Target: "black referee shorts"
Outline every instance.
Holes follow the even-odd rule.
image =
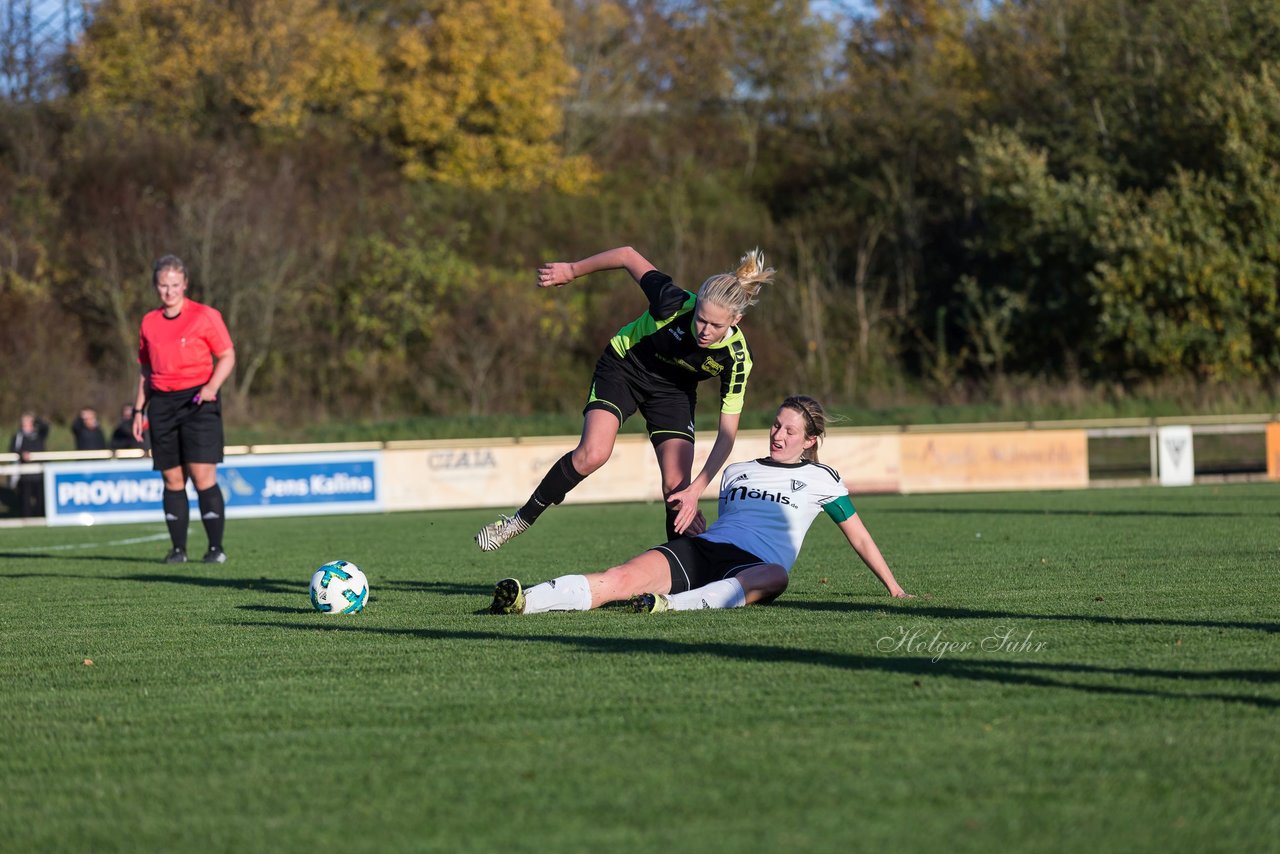
[[[698,588],[715,581],[735,576],[743,570],[766,563],[757,556],[730,544],[715,542],[697,536],[677,538],[653,549],[666,556],[671,572],[671,593],[679,593]]]
[[[663,379],[649,375],[617,355],[610,346],[597,361],[584,414],[594,408],[612,412],[622,423],[639,409],[645,419],[648,436],[654,447],[669,439],[678,438],[694,442],[694,413],[696,406],[696,387],[680,388]]]
[[[223,461],[224,439],[220,399],[197,404],[192,401],[200,387],[173,392],[153,392],[147,409],[152,445],[153,470],[161,471],[190,463],[219,463]]]

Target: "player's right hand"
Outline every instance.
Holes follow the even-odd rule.
[[[549,262],[538,268],[538,279],[537,284],[539,288],[560,287],[570,282],[575,278],[573,273],[572,264],[565,262]]]

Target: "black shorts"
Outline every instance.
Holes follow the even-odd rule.
[[[223,461],[224,441],[220,399],[196,404],[191,401],[200,388],[200,387],[174,392],[153,392],[147,410],[152,448],[153,470],[160,471],[191,463],[219,463]]]
[[[678,593],[701,587],[712,582],[735,576],[743,570],[766,563],[758,557],[733,545],[711,541],[698,536],[677,538],[653,549],[665,555],[669,565],[671,576],[671,593]]]
[[[664,380],[645,373],[620,357],[609,346],[597,362],[584,414],[594,408],[612,412],[622,423],[639,409],[645,420],[649,439],[655,447],[668,439],[679,438],[693,443],[694,439],[694,414],[697,399],[696,387],[680,388]]]

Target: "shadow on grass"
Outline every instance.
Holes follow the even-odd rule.
[[[277,606],[253,604],[254,605],[240,605],[236,607],[241,610],[269,613],[290,614],[295,614],[312,613],[314,609],[303,607],[291,607]]]
[[[254,578],[212,577],[190,575],[165,574],[135,574],[122,576],[113,576],[111,580],[136,581],[134,582],[179,584],[207,588],[226,588],[274,593],[305,594],[309,588],[309,580],[299,581],[278,579]]]
[[[0,572],[0,579],[89,579],[103,581],[139,581],[143,583],[184,584],[198,588],[226,588],[240,590],[259,590],[264,593],[306,594],[312,580],[256,579],[240,579],[214,576],[163,574],[144,572],[128,575],[75,575],[70,572]],[[413,593],[433,593],[441,595],[465,595],[469,597],[485,597],[494,591],[490,586],[481,584],[458,584],[453,581],[416,581],[386,580],[378,583],[378,589],[397,590]],[[115,557],[101,560],[127,561],[130,559]],[[293,613],[293,609],[284,608],[283,613]]]
[[[140,564],[152,564],[161,563],[158,557],[130,557],[117,555],[69,554],[65,552],[51,553],[36,553],[0,552],[0,559],[7,559],[29,561],[35,559],[56,559],[60,561],[88,561],[96,563],[111,562],[120,562]],[[5,574],[0,574],[0,576],[11,577]]]
[[[181,584],[199,587],[217,587],[280,593],[305,593],[309,587],[309,580],[255,579],[182,575],[169,573],[159,574],[140,573],[114,576],[90,576],[67,573],[18,572],[12,573],[0,573],[0,577],[13,579],[34,578],[111,580]],[[424,592],[450,596],[488,597],[493,587],[486,585],[469,585],[452,582],[437,582],[410,580],[380,580],[375,586],[380,589],[413,592]],[[91,558],[87,555],[69,559],[104,561],[122,561],[134,563],[157,563],[153,560],[112,557]],[[200,566],[199,562],[193,562],[192,566]]]
[[[426,640],[505,641],[567,646],[582,650],[632,656],[636,654],[715,656],[730,660],[828,667],[854,671],[876,671],[920,677],[926,676],[1072,690],[1108,695],[1229,702],[1268,708],[1280,708],[1280,699],[1239,694],[1175,692],[1161,689],[1087,683],[1051,677],[1061,674],[1183,680],[1215,680],[1272,683],[1280,680],[1280,671],[1174,671],[1137,668],[1109,668],[1083,664],[1043,663],[988,659],[963,660],[942,658],[936,662],[926,655],[911,657],[858,655],[827,650],[739,644],[691,643],[655,638],[512,634],[495,632],[430,629],[402,629],[344,624],[322,626],[272,622],[238,624],[242,627],[405,636]]]
[[[489,596],[492,592],[492,585],[470,585],[453,582],[410,580],[384,579],[378,582],[377,587],[386,589],[413,592],[426,592],[449,596]]]
[[[803,601],[794,599],[781,599],[770,604],[772,608],[788,608],[815,611],[884,613],[893,610],[912,617],[931,617],[941,619],[983,619],[1085,622],[1107,625],[1161,626],[1252,630],[1273,633],[1280,632],[1280,623],[1219,621],[1136,617],[1114,617],[1102,615],[1040,614],[933,606],[910,603],[891,608],[881,605],[860,603]]]
[[[293,595],[306,595],[309,588],[309,580],[299,581],[278,579],[252,578],[212,577],[194,575],[162,574],[135,574],[112,576],[90,576],[65,573],[0,573],[0,578],[24,578],[85,579],[99,581],[129,581],[133,582],[178,584],[206,588],[222,588],[271,593],[285,593]]]

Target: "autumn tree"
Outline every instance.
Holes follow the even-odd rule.
[[[560,49],[561,20],[549,0],[436,0],[421,25],[399,27],[385,34],[389,52],[388,89],[390,139],[400,152],[408,175],[489,189],[506,188],[526,190],[548,185],[573,190],[590,177],[590,170],[585,158],[562,158],[558,144],[562,128],[561,101],[574,76]]]
[[[331,116],[354,127],[374,126],[383,107],[385,85],[378,41],[346,19],[327,0],[282,0],[244,3],[227,0],[107,0],[100,5],[81,43],[71,50],[78,77],[76,102],[89,115],[107,114],[134,127],[156,131],[219,135],[252,128],[267,137],[290,137],[315,130],[317,124]]]
[[[560,19],[549,0],[434,0],[414,15],[398,14],[399,4],[341,4],[324,0],[246,2],[195,0],[108,0],[100,6],[84,39],[72,52],[78,79],[76,102],[86,116],[109,116],[139,129],[216,136],[250,130],[266,141],[297,138],[318,131],[358,138],[396,153],[410,178],[440,180],[481,188],[580,187],[592,174],[585,159],[564,158],[557,143],[562,127],[560,100],[574,75],[559,49]]]

